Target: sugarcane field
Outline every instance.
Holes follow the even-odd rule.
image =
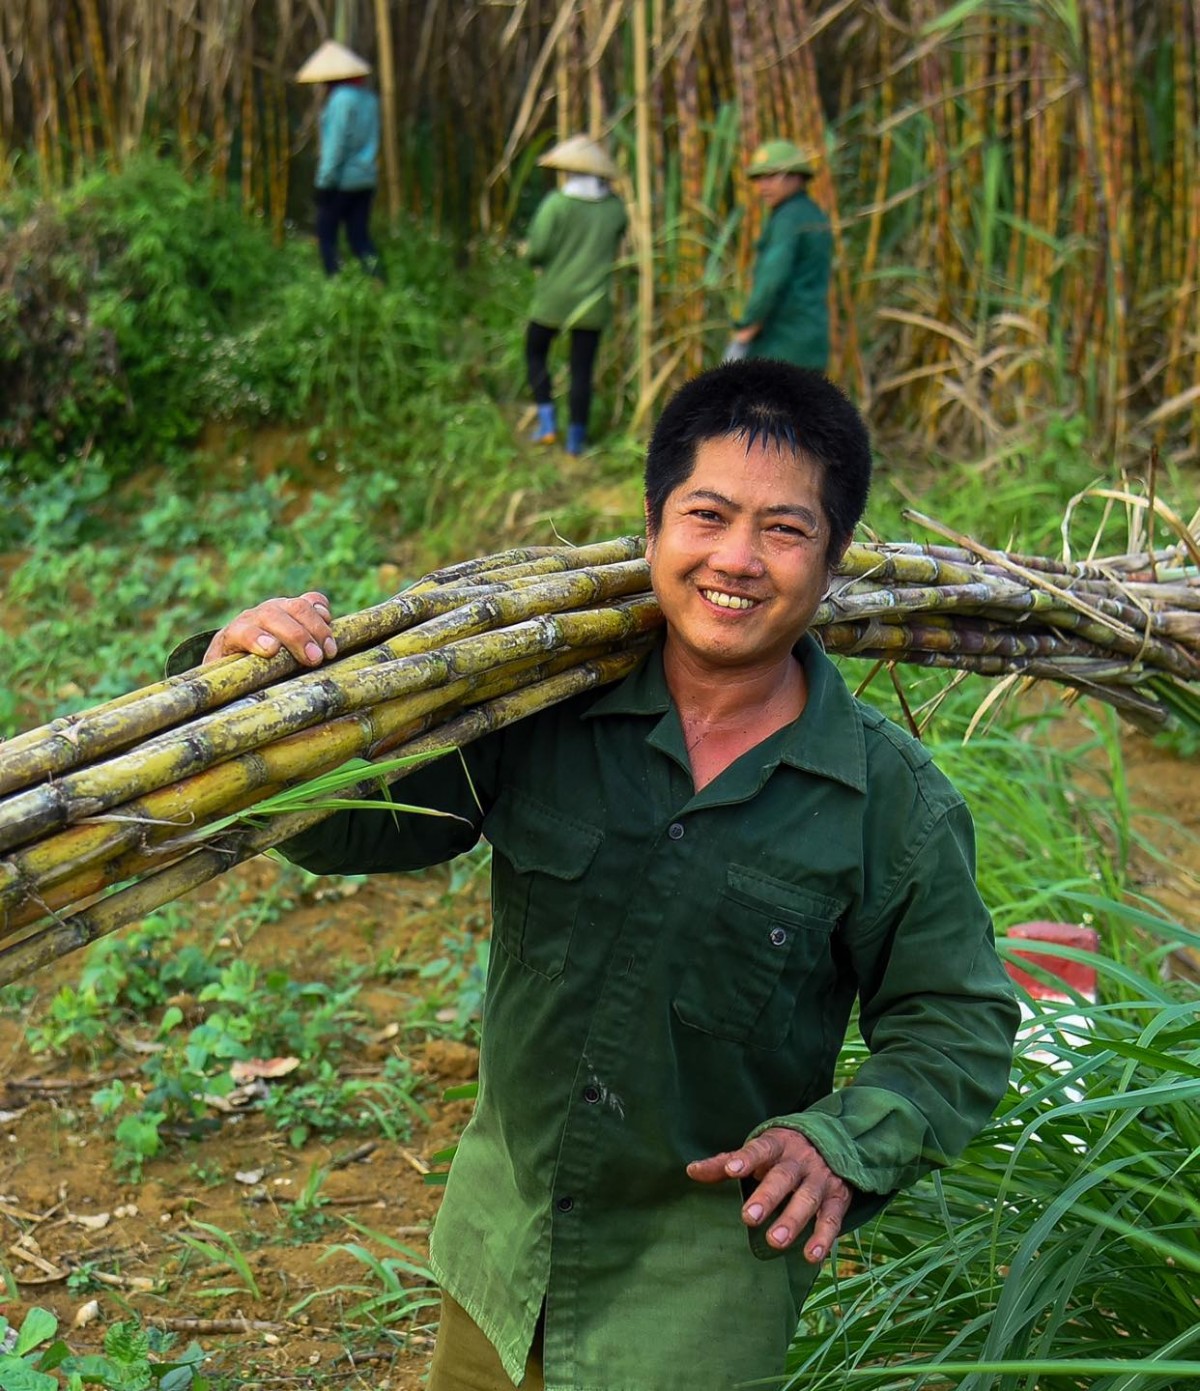
[[[675,0],[0,0],[0,1390],[595,1391],[872,1391],[1185,1391],[1200,1369],[1200,2]]]

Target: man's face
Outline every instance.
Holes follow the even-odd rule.
[[[765,669],[785,659],[801,636],[828,588],[830,529],[820,498],[821,469],[808,458],[772,444],[755,443],[747,452],[744,437],[725,437],[701,442],[692,475],[666,497],[660,528],[648,536],[647,550],[653,586],[668,624],[668,642],[701,666],[724,669]]]
[[[793,173],[776,173],[754,177],[753,183],[756,191],[763,202],[771,210],[798,191],[803,185],[803,178]]]

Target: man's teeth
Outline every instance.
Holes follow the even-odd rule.
[[[710,602],[722,607],[744,610],[754,606],[755,600],[713,590],[701,590],[703,596]]]

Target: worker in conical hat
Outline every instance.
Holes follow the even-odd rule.
[[[528,381],[538,409],[538,422],[533,439],[544,444],[557,441],[558,429],[548,362],[550,344],[561,331],[570,332],[569,412],[566,451],[577,456],[586,446],[594,367],[600,334],[611,318],[611,283],[615,259],[628,221],[624,205],[610,187],[619,169],[600,144],[580,133],[558,144],[537,161],[540,166],[562,172],[562,186],[546,195],[536,210],[528,235],[528,256],[538,275],[525,339]]]
[[[333,40],[323,43],[296,73],[296,82],[327,85],[328,90],[320,118],[320,156],[315,180],[316,232],[323,265],[328,275],[336,274],[340,263],[338,247],[340,229],[344,226],[350,248],[368,271],[382,279],[379,255],[369,233],[370,212],[377,185],[380,136],[379,102],[376,94],[363,84],[371,69],[369,62]]]
[[[751,292],[735,327],[727,356],[771,357],[825,372],[829,355],[828,293],[832,259],[832,236],[827,216],[808,194],[809,181],[815,169],[815,157],[787,139],[771,139],[755,148],[745,172],[769,211],[756,250]]]

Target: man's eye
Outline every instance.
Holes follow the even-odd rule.
[[[695,518],[702,521],[719,522],[721,519],[721,514],[715,510],[709,509],[694,509],[691,514]]]

